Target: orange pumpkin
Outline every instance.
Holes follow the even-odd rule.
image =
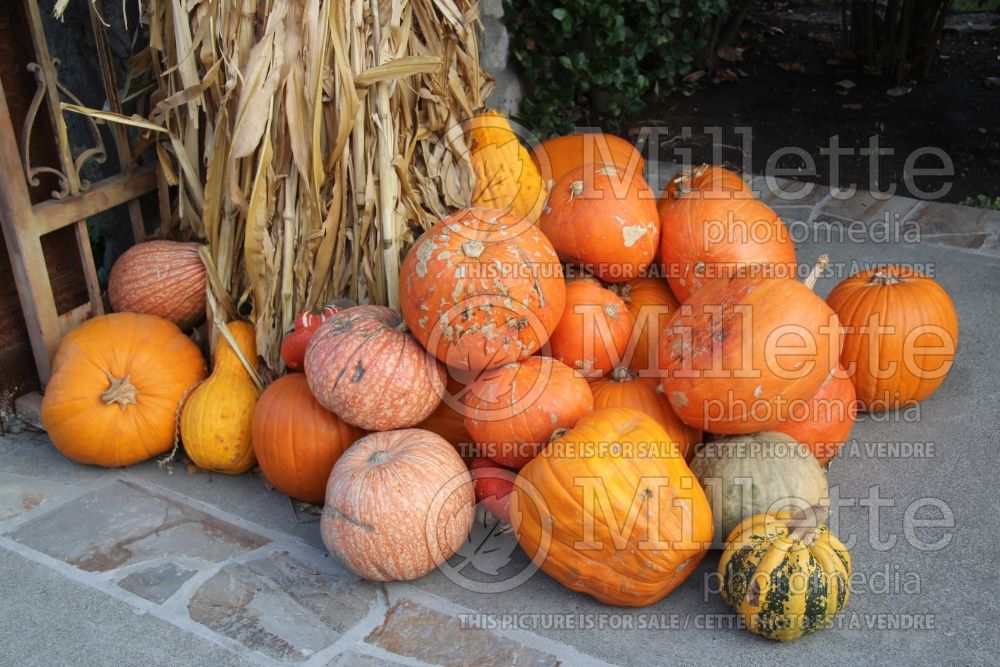
[[[589,164],[574,169],[556,181],[539,221],[540,228],[549,239],[562,260],[568,263],[581,265],[602,280],[610,282],[626,282],[641,276],[653,261],[659,247],[660,227],[653,193],[642,176],[608,164]]]
[[[530,356],[544,345],[561,317],[565,301],[565,289],[562,269],[552,245],[538,229],[513,215],[496,210],[473,208],[463,210],[445,218],[422,235],[407,254],[400,272],[400,299],[403,315],[410,329],[421,344],[449,366],[459,370],[479,370],[498,366]]]
[[[706,496],[667,432],[649,415],[626,408],[605,408],[591,413],[522,468],[516,480],[509,511],[520,546],[542,570],[572,590],[585,593],[608,605],[639,606],[651,604],[665,597],[695,570],[711,542],[713,533],[712,513]]]
[[[206,271],[199,254],[200,244],[160,240],[137,244],[121,255],[112,267],[108,280],[108,298],[114,312],[130,312],[154,315],[165,318],[183,328],[190,328],[205,316],[206,308]]]
[[[582,376],[588,378],[601,377],[621,363],[631,335],[633,324],[632,317],[621,298],[592,279],[585,278],[571,281],[566,286],[566,309],[550,340],[552,356],[569,366]]]
[[[661,218],[660,246],[662,259],[672,292],[682,302],[709,283],[730,277],[772,278],[777,277],[794,278],[796,274],[796,256],[794,243],[783,221],[771,208],[755,199],[747,198],[735,192],[719,197],[717,192],[696,190],[681,196],[666,208]]]
[[[857,411],[856,395],[853,384],[845,372],[838,366],[813,397],[795,406],[790,406],[787,420],[778,427],[778,431],[792,437],[806,446],[822,464],[829,462],[839,451],[849,436],[856,419]]]
[[[679,196],[695,191],[704,192],[706,198],[753,198],[753,193],[750,187],[738,173],[716,165],[703,164],[696,167],[681,170],[665,186],[657,202],[657,209],[661,219],[667,207]]]
[[[344,422],[317,402],[310,391],[304,373],[292,373],[280,378],[268,386],[261,395],[254,412],[252,427],[253,448],[262,472],[274,487],[288,496],[312,503],[324,502],[326,484],[334,464],[351,444],[364,435],[363,431]]]
[[[466,400],[465,424],[476,443],[479,454],[507,467],[517,469],[527,463],[550,441],[554,434],[571,427],[593,408],[593,397],[587,381],[576,375],[571,368],[552,358],[535,356],[486,371],[470,385]]]
[[[170,450],[174,443],[177,410],[183,396],[206,377],[205,361],[197,346],[170,321],[151,315],[118,313],[88,319],[63,337],[53,362],[52,373],[42,401],[40,417],[49,437],[61,453],[76,462],[111,467],[130,465]]]
[[[812,398],[837,364],[841,343],[839,320],[828,305],[811,291],[813,275],[808,283],[785,279],[727,278],[712,282],[691,297],[671,320],[660,341],[658,364],[663,376],[661,386],[678,416],[690,426],[717,434],[742,434],[775,429],[784,421],[789,405]]]
[[[440,404],[431,415],[415,427],[436,433],[452,444],[467,463],[476,455],[475,444],[465,425],[465,407],[463,403],[468,392],[468,386],[457,378],[449,371],[447,375],[446,392]]]
[[[702,432],[687,425],[676,415],[667,398],[662,392],[656,379],[639,377],[635,372],[621,366],[614,369],[609,376],[592,382],[591,387],[594,398],[594,409],[620,407],[636,409],[648,415],[660,424],[678,446],[686,461],[690,461],[695,447],[702,439]]]
[[[644,175],[645,164],[642,156],[632,143],[617,136],[601,133],[581,133],[552,138],[544,141],[535,147],[530,156],[546,182],[554,183],[567,173],[586,164],[599,163],[612,164],[623,170]]]
[[[929,396],[941,385],[951,368],[958,342],[958,317],[950,295],[935,281],[912,269],[901,266],[884,266],[853,274],[836,286],[826,300],[842,319],[846,335],[840,362],[852,379],[861,407],[870,412],[882,412],[921,401]]]
[[[386,307],[365,305],[354,307],[334,314],[313,333],[306,350],[305,373],[310,389],[319,402],[349,424],[368,430],[383,430],[413,426],[427,418],[439,405],[444,389],[444,371],[440,364],[426,353],[408,332],[398,313]]]
[[[612,291],[619,295],[627,307],[634,321],[633,331],[625,354],[628,368],[639,373],[642,377],[657,377],[656,359],[659,338],[667,323],[679,306],[665,279],[654,277],[644,277],[624,284],[612,286]]]
[[[451,445],[438,435],[418,428],[372,433],[360,439],[341,456],[330,474],[320,529],[326,548],[342,563],[362,578],[383,581],[416,579],[429,572],[453,555],[466,540],[474,517],[475,498],[471,476],[463,461]]]

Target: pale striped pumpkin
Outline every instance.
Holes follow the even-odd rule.
[[[108,297],[113,311],[156,315],[173,322],[183,329],[190,328],[200,320],[206,310],[206,272],[199,255],[200,244],[160,240],[136,244],[120,256],[113,266],[108,280]]]

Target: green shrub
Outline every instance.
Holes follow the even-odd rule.
[[[518,118],[542,137],[571,131],[577,125],[602,125],[615,130],[622,114],[641,110],[645,96],[673,87],[678,79],[706,61],[706,52],[712,54],[722,21],[728,13],[728,0],[505,0],[505,20],[510,34],[511,51],[522,71],[526,89]]]
[[[980,194],[975,197],[967,197],[960,202],[961,205],[969,206],[986,209],[1000,211],[1000,196],[992,200],[988,195]]]

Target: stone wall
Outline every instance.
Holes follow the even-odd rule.
[[[481,18],[483,30],[480,41],[480,64],[495,78],[496,84],[494,92],[487,100],[487,106],[498,110],[509,116],[516,113],[522,94],[521,82],[514,68],[514,63],[509,54],[509,35],[503,19],[504,12],[502,0],[482,0],[480,4]]]

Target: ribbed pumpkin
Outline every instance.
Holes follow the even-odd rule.
[[[852,379],[861,407],[870,412],[882,412],[921,401],[929,396],[941,385],[951,368],[957,346],[959,329],[956,310],[948,293],[935,281],[912,269],[902,266],[883,266],[854,274],[837,285],[828,296],[827,302],[841,318],[846,332],[840,361]]]
[[[571,281],[567,284],[565,310],[550,340],[552,356],[569,366],[584,378],[600,378],[622,362],[634,324],[631,315],[622,299],[592,279],[584,278]]]
[[[643,157],[631,142],[614,135],[599,133],[580,133],[547,139],[536,146],[532,152],[531,157],[546,182],[554,183],[567,173],[586,164],[599,163],[612,164],[624,170],[644,175],[645,165]]]
[[[472,198],[472,206],[509,211],[516,216],[532,223],[536,222],[547,197],[547,187],[527,150],[521,143],[504,115],[495,111],[486,111],[471,118],[468,135],[471,153],[471,163],[476,178]]]
[[[220,335],[216,341],[211,375],[185,400],[180,418],[180,433],[185,452],[194,464],[203,469],[228,474],[241,474],[253,468],[256,462],[252,439],[252,421],[259,394],[257,387],[239,358],[225,337]],[[250,363],[256,365],[257,359],[254,325],[244,321],[233,321],[227,326],[240,350]]]
[[[807,447],[816,457],[821,464],[826,464],[838,453],[849,436],[856,419],[857,411],[856,395],[853,384],[845,372],[838,367],[824,383],[816,394],[810,399],[790,408],[787,420],[776,428],[777,430],[790,436]]]
[[[155,315],[165,318],[183,328],[189,328],[204,317],[206,309],[206,271],[199,254],[200,244],[160,240],[137,244],[121,255],[112,267],[108,280],[108,296],[113,311]]]
[[[475,441],[480,454],[506,467],[519,469],[546,446],[555,434],[573,426],[593,409],[593,397],[588,382],[564,364],[552,358],[534,356],[486,371],[470,385],[466,400],[466,428]]]
[[[463,403],[468,392],[468,386],[452,374],[451,370],[447,372],[446,392],[437,408],[424,420],[414,427],[427,430],[439,435],[452,444],[463,458],[469,463],[476,454],[475,444],[465,425],[465,407]]]
[[[562,314],[565,301],[565,286],[561,264],[551,244],[537,228],[520,221],[516,216],[496,210],[473,208],[463,210],[445,218],[422,235],[407,254],[400,272],[400,301],[404,318],[419,342],[449,366],[459,370],[481,370],[524,358],[538,351],[547,341]]]
[[[815,524],[808,519],[793,519],[786,513],[755,515],[744,520],[733,531],[718,567],[722,598],[742,616],[750,632],[771,639],[787,642],[809,634],[828,625],[831,619],[845,607],[848,602],[852,560],[845,546],[824,524],[811,529]]]
[[[254,412],[252,427],[252,439],[255,456],[265,477],[280,491],[293,498],[312,503],[324,502],[326,484],[333,466],[346,449],[364,434],[362,430],[347,424],[319,404],[310,392],[306,378],[303,373],[293,373],[282,377],[269,385],[261,395]]]
[[[612,291],[619,295],[631,314],[634,322],[633,329],[625,359],[629,368],[644,377],[657,377],[659,373],[656,365],[658,344],[660,337],[670,319],[679,307],[678,303],[665,279],[657,277],[643,277],[627,283],[613,286]]]
[[[722,540],[744,519],[758,513],[814,506],[829,498],[826,476],[816,459],[806,447],[785,434],[776,432],[762,432],[743,436],[731,436],[705,443],[696,448],[690,467],[701,483],[712,507],[719,547],[723,546]]]
[[[681,170],[666,184],[657,202],[657,210],[662,218],[667,207],[678,197],[695,191],[705,193],[705,198],[753,198],[753,193],[751,188],[738,173],[716,165],[703,164],[692,168]]]
[[[661,386],[678,416],[687,424],[713,433],[737,434],[777,428],[787,417],[788,407],[812,397],[837,365],[842,336],[836,315],[811,289],[819,268],[825,265],[825,255],[806,283],[785,279],[726,278],[712,283],[693,295],[670,321],[660,340],[658,365],[663,376]]]
[[[61,453],[76,462],[111,467],[130,465],[170,450],[174,440],[177,409],[183,395],[206,376],[205,361],[197,346],[169,321],[152,315],[121,313],[101,316],[85,321],[62,338],[41,405],[40,417],[49,437]]]
[[[361,577],[378,581],[409,580],[423,576],[452,556],[467,538],[473,520],[475,502],[472,479],[464,463],[451,445],[438,435],[418,428],[372,433],[360,439],[341,456],[330,475],[320,527],[324,544],[339,561]]]
[[[305,360],[305,373],[310,389],[319,402],[349,424],[368,430],[384,430],[410,427],[423,421],[439,406],[444,390],[444,370],[438,362],[427,354],[405,329],[405,325],[397,312],[385,307],[365,305],[356,307],[334,314],[315,331],[308,345]]]
[[[711,511],[704,493],[667,433],[649,415],[625,408],[605,408],[591,413],[522,468],[516,480],[510,507],[512,523],[522,549],[549,575],[572,590],[585,593],[608,605],[636,606],[650,605],[670,593],[696,568],[712,539]]]
[[[581,265],[600,279],[609,282],[626,282],[641,276],[653,261],[659,246],[660,227],[653,194],[642,175],[629,172],[609,164],[590,164],[574,169],[560,178],[552,188],[550,198],[539,220],[540,228],[552,243],[560,258],[567,263]]]
[[[591,383],[594,400],[594,408],[621,407],[636,409],[648,415],[658,422],[678,445],[684,458],[689,461],[693,453],[694,448],[702,439],[702,432],[687,425],[674,413],[668,400],[659,388],[657,380],[653,378],[643,378],[627,368],[619,366],[607,377],[596,380]]]
[[[704,286],[728,277],[792,278],[796,276],[796,256],[794,244],[784,223],[774,211],[759,201],[734,192],[727,197],[717,197],[715,192],[694,191],[679,197],[665,209],[661,218],[661,256],[672,292],[682,303]]]

